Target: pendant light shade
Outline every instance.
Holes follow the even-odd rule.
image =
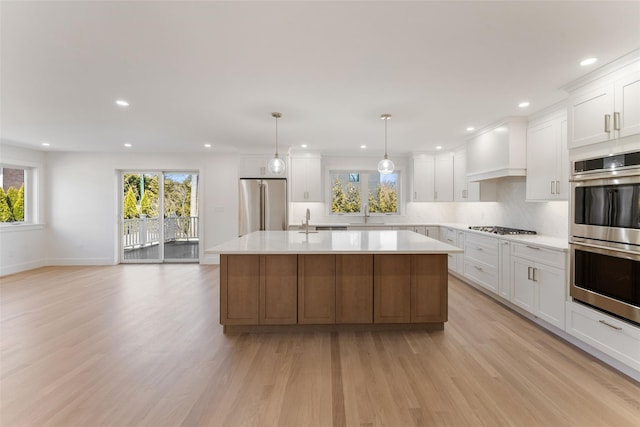
[[[267,167],[268,167],[269,172],[276,175],[280,175],[284,174],[286,166],[285,161],[279,158],[278,151],[278,120],[282,115],[278,112],[272,112],[271,115],[275,118],[276,122],[275,147],[275,154],[273,158],[269,160]]]
[[[388,158],[387,147],[387,127],[388,121],[391,118],[391,114],[382,114],[381,119],[385,121],[385,150],[384,157],[378,164],[378,172],[381,174],[391,174],[394,170],[394,163]]]

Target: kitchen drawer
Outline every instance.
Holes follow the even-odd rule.
[[[564,269],[566,265],[566,253],[563,251],[559,251],[540,247],[533,245],[518,243],[512,243],[512,255],[548,265]]]
[[[497,251],[492,248],[488,248],[480,245],[474,244],[470,244],[469,242],[465,242],[465,246],[464,251],[465,260],[469,260],[477,263],[481,263],[494,268],[498,268],[498,259],[499,259]]]
[[[486,235],[482,235],[472,232],[468,232],[466,238],[466,243],[469,244],[478,245],[483,247],[486,249],[492,249],[496,254],[498,251],[498,239],[494,237]]]
[[[475,262],[465,259],[464,270],[464,277],[468,278],[497,294],[498,292],[498,277],[497,268],[492,267],[482,263]]]
[[[566,331],[582,341],[603,352],[636,370],[640,371],[640,328],[619,320],[613,317],[575,302],[567,302],[566,313]]]

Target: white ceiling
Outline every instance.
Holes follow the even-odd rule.
[[[331,153],[380,155],[384,144],[384,122],[378,119],[382,112],[394,115],[389,124],[389,154],[433,150],[436,145],[452,148],[464,142],[467,126],[481,127],[507,116],[528,115],[566,98],[562,85],[640,47],[640,1],[498,2],[267,2],[58,2],[1,2],[0,9],[1,29],[0,130],[3,143],[42,149],[42,141],[52,144],[46,150],[124,152],[123,142],[131,142],[133,151],[200,152],[210,142],[213,150],[272,153],[276,127],[270,112],[280,110],[279,133],[280,152],[307,143],[309,149]],[[581,68],[578,61],[591,55],[600,58],[596,66]],[[114,103],[119,97],[131,102],[125,110]],[[516,106],[522,99],[532,102],[527,110]]]

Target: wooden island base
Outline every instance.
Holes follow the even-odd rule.
[[[447,319],[447,254],[249,254],[222,254],[220,272],[220,321],[226,333],[248,332],[419,329],[442,329]]]

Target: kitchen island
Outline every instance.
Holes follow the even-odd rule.
[[[251,233],[207,250],[207,254],[220,254],[220,320],[225,332],[266,331],[277,329],[321,329],[325,330],[411,328],[442,329],[447,319],[447,253],[462,253],[461,249],[410,231],[387,230],[383,231],[323,231],[312,233],[296,231],[262,231]]]

